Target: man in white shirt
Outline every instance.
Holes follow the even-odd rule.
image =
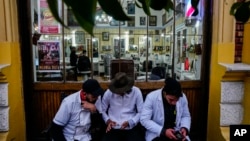
[[[115,75],[115,78],[110,82],[109,89],[103,94],[102,102],[103,118],[107,126],[103,141],[143,141],[143,136],[139,133],[139,129],[137,125],[138,125],[143,103],[143,99],[142,94],[139,88],[134,86],[134,79],[129,77],[123,72],[120,72]]]
[[[84,82],[82,86],[82,90],[79,91],[70,95],[63,99],[63,100],[60,107],[53,120],[51,127],[50,132],[54,141],[88,141],[92,140],[91,134],[90,134],[89,130],[92,124],[91,121],[92,116],[99,116],[100,120],[94,122],[98,122],[102,120],[101,111],[101,95],[103,95],[103,90],[100,86],[97,80],[93,79],[88,79],[88,80]]]

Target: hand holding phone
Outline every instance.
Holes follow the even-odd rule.
[[[177,131],[173,134],[175,134],[175,138],[176,137],[178,141],[183,141],[181,140],[185,137],[179,132],[181,131]]]

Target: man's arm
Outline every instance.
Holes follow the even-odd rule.
[[[136,92],[134,93],[137,93],[136,104],[135,102],[136,106],[137,114],[131,119],[128,120],[129,124],[130,127],[132,128],[137,125],[140,119],[142,109],[143,105],[143,99],[141,91],[139,89],[135,89]]]
[[[63,130],[64,128],[67,124],[71,116],[70,113],[71,109],[69,105],[70,105],[70,102],[66,99],[68,98],[64,98],[62,102],[61,103],[60,107],[55,116],[51,124],[51,127],[49,131],[51,135],[54,140],[55,141],[66,141],[65,136],[64,138]]]
[[[53,121],[49,130],[49,132],[54,141],[66,141],[66,140],[63,134],[63,128],[65,127],[55,124]]]
[[[184,128],[184,126],[187,131],[187,133],[189,132],[191,124],[191,116],[189,111],[188,102],[186,97],[183,93],[183,100],[182,104],[183,112],[181,118],[181,123],[180,127]]]
[[[105,123],[107,123],[108,119],[109,121],[109,117],[107,113],[107,112],[109,105],[109,98],[110,100],[109,95],[110,91],[108,90],[107,89],[103,96],[102,101],[102,116]]]
[[[156,105],[158,104],[156,100],[156,96],[154,96],[158,94],[156,92],[152,92],[148,94],[143,105],[143,106],[140,118],[140,123],[148,130],[157,134],[158,135],[160,135],[162,130],[163,126],[159,124],[152,119],[152,115],[157,113],[155,112],[157,111],[164,110],[162,109],[155,109]]]

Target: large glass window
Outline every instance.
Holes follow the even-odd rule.
[[[146,15],[141,8],[136,7],[134,1],[130,0],[122,4],[125,10],[132,20],[130,21],[116,21],[106,14],[99,8],[97,8],[96,17],[96,25],[94,29],[94,37],[91,36],[80,27],[75,20],[70,10],[65,5],[60,7],[65,22],[71,28],[64,28],[51,17],[51,14],[45,0],[31,0],[33,38],[34,74],[35,81],[83,81],[89,78],[94,78],[100,81],[107,81],[111,79],[117,71],[123,71],[134,77],[136,81],[147,81],[162,80],[168,76],[174,77],[180,80],[200,80],[203,36],[203,0],[200,0],[198,8],[199,13],[194,13],[197,11],[190,11],[190,0],[182,0],[174,2],[176,11],[151,11],[151,16]]]

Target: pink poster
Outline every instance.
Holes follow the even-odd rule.
[[[47,1],[48,0],[39,0],[38,5],[39,12],[37,13],[39,13],[38,20],[38,24],[40,33],[59,33],[59,29],[60,25],[55,19],[52,14],[48,6]]]
[[[60,57],[59,53],[60,45],[59,41],[38,41],[37,45],[38,49],[38,57],[39,55],[38,62],[39,64],[38,69],[41,70],[59,70],[60,68]]]

